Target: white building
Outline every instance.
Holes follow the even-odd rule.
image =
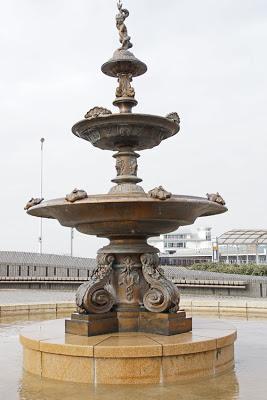
[[[159,237],[154,237],[149,239],[149,243],[159,249],[160,251],[161,264],[174,264],[178,265],[191,264],[194,262],[200,262],[211,261],[213,252],[212,248],[211,227],[206,227],[194,229],[186,227],[181,227],[177,231],[167,234],[162,235]]]
[[[149,243],[160,250],[160,260],[162,265],[190,265],[194,263],[217,261],[228,263],[246,264],[248,263],[267,264],[267,230],[233,230],[226,232],[217,238],[212,240],[210,227],[195,229],[184,227],[172,233],[149,239]]]

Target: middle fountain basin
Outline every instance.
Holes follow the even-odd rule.
[[[42,203],[29,209],[28,213],[33,216],[57,219],[61,225],[69,227],[74,227],[79,231],[86,234],[110,238],[124,236],[141,236],[148,237],[170,232],[175,230],[180,226],[192,224],[199,217],[218,214],[228,211],[226,207],[219,204],[200,197],[177,195],[173,195],[170,199],[162,200],[155,199],[144,194],[140,195],[128,194],[112,195],[90,195],[85,199],[70,203],[63,198],[51,200]]]

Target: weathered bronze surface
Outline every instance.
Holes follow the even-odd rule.
[[[63,198],[54,200],[46,201],[37,206],[31,207],[28,211],[29,214],[34,216],[57,219],[63,226],[74,227],[82,233],[104,237],[111,239],[125,235],[126,239],[139,237],[143,240],[150,236],[156,236],[162,233],[167,233],[176,230],[180,226],[192,224],[198,217],[219,214],[225,212],[226,208],[219,204],[200,197],[173,195],[164,201],[150,197],[149,195],[143,192],[138,193],[130,191],[127,193],[122,189],[126,190],[125,185],[118,183],[116,187],[118,188],[117,193],[113,194],[97,195],[90,195],[85,199],[70,203]],[[134,184],[130,186],[139,186]]]
[[[227,210],[221,197],[217,194],[204,198],[171,194],[160,186],[146,193],[139,184],[142,180],[137,175],[139,154],[135,151],[153,148],[159,145],[162,141],[178,133],[180,128],[180,118],[176,112],[169,113],[166,117],[132,113],[132,107],[136,105],[135,92],[131,84],[132,78],[144,74],[148,67],[127,50],[132,46],[124,21],[130,13],[119,2],[116,23],[120,37],[121,48],[116,50],[112,58],[102,66],[102,70],[106,75],[117,78],[119,85],[116,90],[116,98],[113,103],[119,108],[119,113],[111,114],[110,110],[100,107],[94,107],[88,112],[83,120],[75,124],[72,130],[75,135],[89,142],[95,147],[116,152],[113,156],[116,161],[116,176],[111,180],[115,184],[106,195],[88,195],[83,191],[75,190],[65,198],[47,201],[29,208],[28,213],[34,216],[57,219],[61,225],[75,228],[82,233],[108,238],[111,242],[99,250],[97,258],[97,267],[86,282],[80,286],[77,292],[76,299],[78,313],[72,315],[72,319],[66,322],[66,332],[87,336],[116,331],[137,331],[152,332],[168,335],[189,331],[192,327],[191,318],[186,318],[185,313],[179,309],[179,293],[177,287],[165,278],[163,270],[159,266],[158,250],[147,243],[147,238],[176,230],[180,226],[192,224],[199,217],[222,213]]]
[[[179,131],[180,127],[178,122],[171,119],[153,115],[126,113],[104,115],[97,117],[83,120],[75,124],[72,129],[73,133],[77,136],[89,142],[94,146],[104,150],[120,151],[123,147],[133,150],[143,150],[152,148],[159,145],[162,141],[174,135]],[[122,102],[128,103],[133,98],[123,98]]]

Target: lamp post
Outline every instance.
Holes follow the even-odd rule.
[[[218,239],[216,236],[216,241],[212,242],[212,262],[215,263],[215,262],[218,263],[219,261],[219,250]]]
[[[42,200],[43,196],[43,147],[45,139],[43,138],[40,139],[41,145],[41,156],[40,173],[40,197]],[[42,250],[43,234],[42,218],[40,218],[40,228],[39,245],[39,250],[40,254],[42,254]]]
[[[74,232],[74,228],[71,228],[71,243],[70,254],[72,258],[73,256],[73,246]]]

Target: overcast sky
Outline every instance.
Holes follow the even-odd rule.
[[[133,80],[138,104],[136,112],[164,115],[176,110],[181,118],[181,132],[152,150],[141,152],[138,175],[143,178],[146,191],[160,184],[173,193],[203,196],[208,192],[219,191],[226,201],[229,212],[222,215],[200,219],[195,226],[212,226],[214,236],[235,228],[267,228],[267,138],[267,78],[267,4],[266,0],[125,0],[123,5],[131,11],[127,21],[128,31],[132,38],[134,54],[148,64],[148,73]],[[84,188],[90,194],[106,193],[112,185],[109,181],[116,175],[111,152],[99,150],[71,134],[71,128],[92,106],[100,105],[111,109],[117,81],[102,74],[100,68],[118,46],[118,34],[115,26],[116,0],[1,0],[0,31],[1,60],[0,64],[1,166],[0,250],[38,251],[39,219],[26,215],[23,208],[29,197],[40,195],[40,138],[44,136],[44,198],[49,199],[66,196],[74,187]],[[51,220],[44,220],[43,248],[45,252],[67,254],[70,250],[70,230]],[[82,256],[93,256],[104,241],[90,236],[85,236],[76,232],[74,244],[74,254]]]

